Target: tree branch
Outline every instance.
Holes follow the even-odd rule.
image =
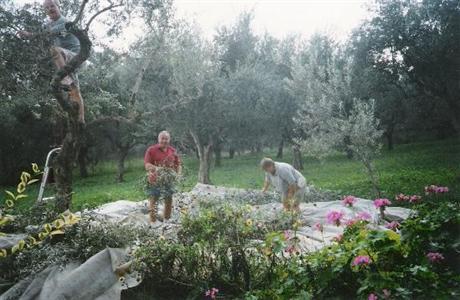
[[[95,18],[101,14],[105,12],[114,8],[119,7],[124,5],[122,1],[121,3],[117,4],[113,4],[107,7],[106,7],[99,11],[90,18],[86,25],[85,29],[86,31],[90,28],[89,27]]]
[[[82,5],[81,3],[80,9],[76,17],[72,22],[73,24],[77,24],[80,20],[82,18],[85,7],[89,0],[83,0]]]

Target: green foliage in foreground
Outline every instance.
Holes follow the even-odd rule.
[[[297,238],[282,231],[274,231],[247,218],[243,208],[213,207],[202,210],[198,216],[185,216],[181,238],[177,241],[162,239],[141,245],[134,253],[137,269],[144,274],[146,283],[156,282],[163,292],[181,290],[181,297],[200,298],[213,287],[220,291],[216,294],[224,299],[327,299],[339,297],[339,299],[367,299],[372,293],[380,299],[438,299],[450,299],[459,296],[460,276],[455,269],[460,251],[459,229],[460,221],[460,203],[458,198],[436,195],[424,197],[421,203],[413,207],[418,211],[400,225],[399,234],[391,230],[376,230],[361,221],[347,227],[342,238],[319,251],[308,253],[299,253],[297,249]],[[297,222],[291,222],[291,228],[295,232]],[[144,288],[153,285],[144,284]],[[135,294],[135,289],[128,293]]]
[[[413,205],[414,212],[410,218],[401,223],[397,232],[389,230],[375,230],[363,220],[348,226],[342,238],[319,251],[300,253],[296,230],[301,225],[294,214],[281,214],[275,222],[267,222],[266,217],[250,214],[250,206],[228,204],[231,202],[204,202],[198,211],[182,211],[182,227],[176,239],[161,236],[147,228],[137,228],[110,223],[95,223],[87,216],[80,222],[66,229],[64,235],[47,239],[38,246],[0,260],[0,269],[9,271],[0,275],[0,281],[6,287],[30,274],[37,273],[51,264],[64,264],[73,260],[84,261],[106,247],[120,247],[136,245],[133,250],[134,268],[142,274],[143,280],[140,286],[124,292],[125,299],[144,299],[149,296],[159,295],[168,299],[202,299],[207,291],[214,291],[218,299],[328,299],[336,297],[340,299],[367,299],[370,294],[377,295],[380,299],[389,294],[389,299],[451,299],[460,296],[460,275],[456,269],[460,252],[460,200],[456,194],[450,193],[425,196]],[[357,256],[365,259],[356,264]]]

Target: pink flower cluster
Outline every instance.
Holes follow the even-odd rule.
[[[396,221],[393,221],[385,225],[386,228],[395,231],[398,229],[399,229],[400,225],[400,223]]]
[[[322,232],[323,232],[324,228],[322,224],[318,222],[314,224],[314,228],[319,231]]]
[[[430,252],[425,256],[427,257],[429,261],[434,263],[439,262],[443,260],[444,260],[444,256],[440,253],[436,252]]]
[[[288,246],[283,250],[287,253],[291,255],[294,253],[297,253],[298,252],[296,246],[294,245],[290,245]]]
[[[403,202],[416,203],[420,201],[421,199],[421,197],[417,195],[405,195],[401,193],[394,198],[398,201]]]
[[[376,208],[380,208],[383,207],[383,208],[389,205],[391,205],[391,201],[385,198],[380,198],[382,199],[378,199],[374,200],[374,205]]]
[[[382,290],[382,291],[384,299],[389,299],[391,295],[391,292],[389,290],[385,289]],[[378,296],[376,294],[372,293],[368,295],[368,300],[378,300]]]
[[[361,220],[355,219],[350,219],[345,222],[345,223],[347,227],[348,227],[352,226],[360,221]]]
[[[359,212],[356,216],[356,219],[363,221],[370,221],[372,217],[370,214],[364,211],[361,211],[363,212]]]
[[[343,212],[339,211],[330,211],[327,215],[326,217],[329,224],[335,224],[336,226],[340,226],[342,218],[343,218],[344,214]]]
[[[345,206],[349,206],[349,207],[353,206],[353,204],[357,201],[355,197],[353,196],[347,196],[342,200],[342,204]]]
[[[217,288],[211,288],[211,289],[206,291],[205,293],[205,297],[209,297],[211,299],[216,299],[216,297],[219,291]]]
[[[370,257],[366,255],[361,255],[363,256],[358,256],[353,260],[352,265],[353,266],[369,265],[372,262]]]
[[[343,234],[340,234],[332,238],[332,240],[339,243],[342,242],[343,238]]]
[[[369,300],[378,300],[378,298],[374,293],[370,293],[372,294],[369,294],[368,299]]]
[[[444,187],[433,185],[429,185],[431,186],[426,186],[424,190],[426,195],[432,194],[445,193],[449,192],[449,188],[448,187]]]
[[[291,233],[287,230],[285,230],[283,234],[284,238],[286,241],[291,239]]]

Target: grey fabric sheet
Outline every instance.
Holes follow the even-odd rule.
[[[8,300],[12,299],[27,300],[93,300],[115,300],[120,299],[121,295],[122,285],[114,271],[118,266],[122,264],[126,254],[126,250],[122,249],[107,248],[92,257],[82,264],[72,263],[67,265],[63,268],[56,266],[51,266],[34,276],[34,279],[26,279],[18,283],[0,296],[0,300]]]

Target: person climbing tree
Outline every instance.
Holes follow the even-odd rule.
[[[68,21],[65,17],[61,15],[59,0],[45,0],[43,3],[44,10],[49,18],[49,22],[45,26],[45,33],[46,33],[53,37],[53,45],[50,49],[52,59],[57,69],[62,69],[80,50],[80,42],[76,36],[66,30],[65,25]],[[69,91],[69,99],[77,103],[79,108],[79,115],[78,120],[80,123],[84,123],[84,109],[83,100],[80,92],[78,78],[76,73],[72,73],[63,78],[61,82],[63,90]],[[19,34],[22,38],[32,38],[36,33],[25,31],[20,31]]]

